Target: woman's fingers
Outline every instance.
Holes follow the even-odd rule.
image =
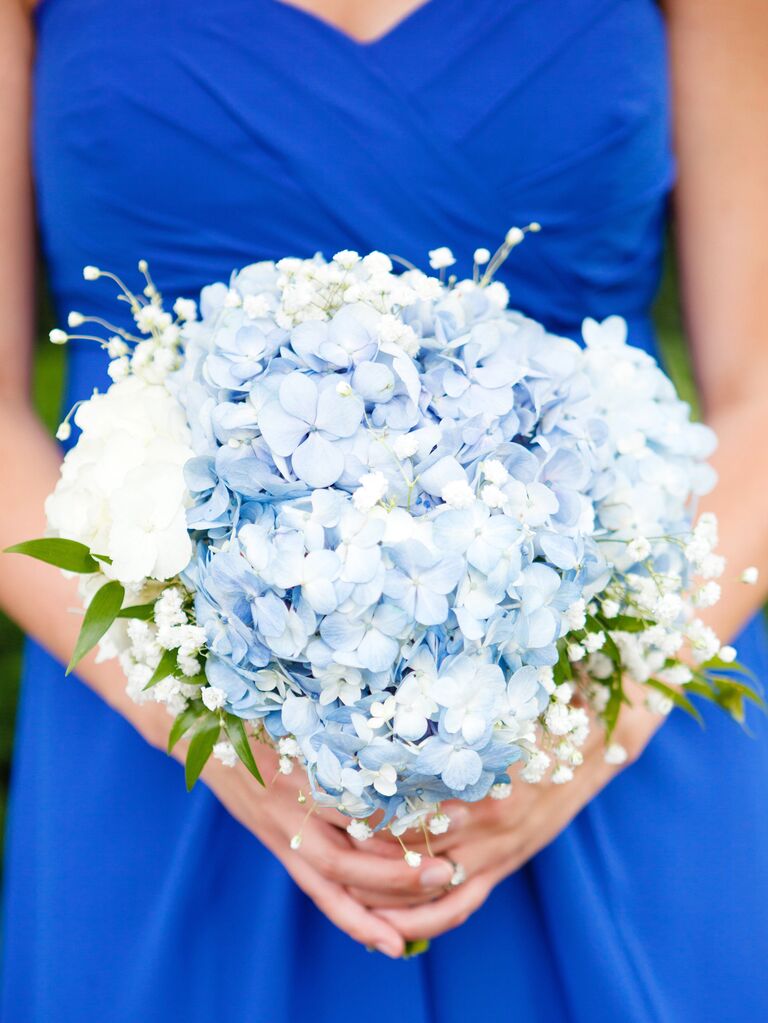
[[[402,856],[395,858],[362,851],[349,845],[343,846],[322,831],[332,826],[316,822],[306,835],[295,855],[309,861],[322,876],[340,885],[371,891],[421,896],[425,893],[437,894],[451,880],[452,868],[444,859],[424,858],[420,866],[415,868],[408,865]]]
[[[493,885],[493,879],[488,873],[476,875],[440,898],[427,904],[410,908],[386,908],[374,910],[375,914],[390,923],[406,940],[431,939],[460,925],[483,904]]]
[[[404,952],[404,941],[402,936],[392,924],[365,908],[340,886],[324,878],[307,862],[297,857],[287,867],[295,881],[329,920],[354,940],[367,947],[375,949],[393,958],[399,958]]]
[[[441,889],[437,892],[433,891],[400,895],[393,893],[380,892],[351,887],[347,889],[350,895],[363,905],[369,908],[403,908],[410,907],[433,901],[443,896],[448,889]]]

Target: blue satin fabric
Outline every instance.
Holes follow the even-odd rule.
[[[636,344],[654,346],[648,311],[658,280],[666,197],[673,178],[663,25],[652,0],[432,0],[375,44],[359,45],[316,18],[269,0],[44,0],[38,15],[34,148],[42,235],[57,306],[114,315],[113,289],[82,282],[81,265],[95,263],[135,279],[135,262],[145,256],[166,295],[188,294],[253,259],[376,247],[423,264],[427,249],[448,243],[466,272],[476,245],[494,246],[509,225],[541,220],[544,230],[515,253],[501,274],[516,304],[559,331],[575,334],[582,316],[626,315]],[[752,717],[753,739],[710,711],[705,732],[676,711],[641,760],[600,795],[551,846],[497,888],[480,911],[415,962],[395,963],[361,949],[333,928],[289,880],[279,863],[223,811],[205,787],[186,795],[180,771],[38,648],[29,646],[19,721],[7,869],[2,1018],[7,1023],[157,1023],[171,1020],[334,1021],[363,1013],[366,1023],[458,1023],[467,1019],[554,1023],[756,1023],[768,1018],[768,811],[768,730],[762,718]],[[70,353],[69,399],[105,383],[102,354],[84,346]],[[768,645],[757,620],[738,640],[743,658],[765,676]]]

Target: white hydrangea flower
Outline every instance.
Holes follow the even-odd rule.
[[[77,445],[68,452],[62,465],[60,481],[45,503],[50,533],[81,542],[95,552],[109,556],[113,564],[104,566],[105,575],[127,583],[137,583],[146,578],[167,579],[175,576],[185,568],[193,551],[187,529],[185,508],[188,498],[182,467],[193,453],[189,445],[189,432],[181,407],[163,386],[149,384],[131,376],[79,405],[73,418],[82,432]]]

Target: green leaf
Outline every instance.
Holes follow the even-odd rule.
[[[73,654],[65,673],[69,675],[73,669],[98,642],[113,623],[120,609],[124,596],[124,588],[118,581],[113,580],[106,583],[97,591],[86,610]]]
[[[627,615],[619,615],[611,619],[607,619],[604,628],[608,628],[614,631],[619,631],[631,633],[644,631],[654,625],[652,621],[638,617]]]
[[[699,724],[703,726],[704,722],[701,714],[694,704],[681,692],[657,679],[650,678],[646,680],[646,684],[665,695],[677,706],[685,711],[696,720]]]
[[[611,681],[611,690],[609,698],[602,716],[604,725],[606,732],[606,740],[609,741],[616,726],[621,706],[624,699],[623,692],[623,688],[620,675],[615,675]]]
[[[430,945],[429,939],[406,940],[403,956],[403,958],[407,959],[415,957],[427,951]]]
[[[193,701],[175,718],[169,734],[167,749],[169,755],[177,743],[198,721],[201,717],[207,714],[207,709],[201,701]]]
[[[120,610],[117,617],[143,620],[147,621],[152,619],[154,611],[154,603],[146,603],[146,604],[126,606]]]
[[[224,725],[227,736],[232,744],[239,758],[250,772],[263,787],[265,784],[256,763],[249,741],[243,720],[235,715],[224,713]]]
[[[98,560],[107,564],[111,565],[113,562],[112,558],[106,555],[101,554],[93,552],[92,557]]]
[[[4,553],[16,553],[23,554],[65,570],[80,574],[91,574],[99,571],[100,566],[91,554],[87,546],[78,542],[61,538],[37,538],[5,548]]]
[[[558,644],[558,660],[554,668],[555,683],[559,684],[573,678],[573,669],[567,655],[567,644],[563,642]]]
[[[212,752],[213,748],[220,734],[221,724],[218,716],[209,715],[205,718],[192,736],[186,758],[185,769],[186,786],[188,791],[193,788]]]
[[[711,680],[718,684],[721,692],[731,692],[736,693],[765,710],[766,708],[766,703],[762,696],[751,687],[744,683],[730,677],[717,675],[712,675]]]
[[[164,651],[158,664],[148,682],[144,687],[144,691],[149,689],[173,673],[177,666],[177,651],[173,649]]]

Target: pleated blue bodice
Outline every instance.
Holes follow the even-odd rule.
[[[430,0],[376,43],[359,44],[312,15],[270,0],[41,0],[35,70],[34,163],[42,242],[57,308],[115,316],[114,289],[82,280],[82,265],[95,264],[136,282],[136,260],[146,258],[165,296],[187,295],[253,260],[376,248],[425,266],[427,250],[448,244],[467,273],[476,246],[494,248],[509,227],[538,220],[543,229],[516,251],[500,273],[514,305],[560,332],[576,336],[583,316],[624,315],[635,343],[654,349],[649,310],[658,283],[666,203],[674,175],[663,21],[652,0]],[[476,916],[413,963],[395,963],[367,953],[333,928],[292,884],[279,863],[200,786],[188,797],[179,770],[36,646],[29,645],[19,723],[7,868],[2,1019],[8,1023],[154,1023],[167,1020],[331,1023],[364,1014],[367,1023],[458,1023],[467,1019],[553,1023],[755,1023],[768,1017],[768,931],[768,745],[765,722],[754,719],[752,740],[711,712],[705,732],[676,712],[639,761],[595,800],[551,846],[497,888]],[[73,345],[67,396],[73,401],[105,383],[104,358],[94,347]],[[759,674],[768,664],[763,627],[754,621],[739,641],[741,654]]]

